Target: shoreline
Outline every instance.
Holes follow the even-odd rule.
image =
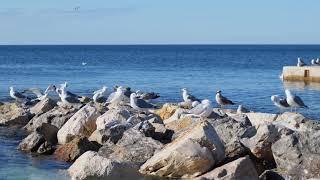
[[[218,177],[219,167],[228,169],[225,177],[241,178],[248,176],[254,179],[275,175],[283,177],[320,177],[317,170],[317,162],[310,164],[304,160],[311,153],[307,148],[315,148],[319,143],[317,129],[320,129],[320,122],[308,119],[300,114],[286,112],[282,114],[276,114],[253,112],[237,114],[234,110],[225,109],[223,114],[218,108],[213,108],[210,116],[206,118],[191,117],[188,109],[179,107],[176,103],[164,103],[160,109],[142,115],[127,105],[128,98],[119,102],[106,105],[90,102],[82,104],[65,105],[59,106],[56,101],[47,98],[30,107],[22,108],[13,103],[5,103],[0,106],[0,124],[3,126],[21,128],[29,133],[20,143],[17,148],[24,152],[53,157],[61,161],[65,161],[71,164],[67,171],[72,179],[86,179],[90,177],[105,178],[124,178],[150,176],[161,177],[174,177],[203,178],[214,179]],[[303,154],[299,156],[304,167],[289,158],[296,153],[296,148]],[[292,171],[297,168],[307,170],[308,173],[297,174]],[[316,159],[320,158],[320,153],[316,150],[311,154]],[[290,138],[297,138],[298,144],[291,144]],[[175,154],[178,152],[186,155],[182,156]],[[290,166],[283,165],[286,163],[290,164]],[[251,168],[245,170],[246,166]],[[180,151],[181,147],[185,151]],[[280,153],[285,149],[285,153]]]

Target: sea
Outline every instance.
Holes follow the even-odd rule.
[[[289,89],[295,94],[301,97],[309,109],[301,109],[297,111],[309,118],[316,120],[320,119],[320,83],[290,82],[283,82],[279,77],[284,66],[296,65],[298,56],[304,59],[306,63],[310,64],[311,59],[320,58],[320,45],[44,45],[8,46],[2,45],[0,49],[0,101],[12,101],[9,96],[9,87],[13,86],[18,92],[28,88],[39,88],[44,89],[51,84],[59,85],[67,81],[69,90],[80,95],[92,96],[93,92],[104,85],[108,86],[108,91],[112,92],[113,86],[118,85],[127,86],[134,90],[159,92],[161,97],[156,102],[178,102],[182,101],[180,88],[186,88],[195,96],[201,99],[210,99],[216,107],[214,98],[217,90],[221,90],[223,95],[237,103],[237,105],[228,107],[235,110],[240,103],[250,110],[259,112],[278,113],[279,111],[270,100],[270,95],[277,95],[284,96],[284,89]],[[63,178],[65,170],[70,165],[57,161],[52,157],[41,157],[20,152],[16,150],[17,145],[25,135],[21,132],[0,127],[0,179],[44,179],[48,177],[55,179]]]

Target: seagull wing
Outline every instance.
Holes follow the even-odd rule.
[[[234,105],[235,103],[225,97],[221,95],[221,99],[224,104],[227,104]]]
[[[18,92],[14,92],[13,95],[18,98],[25,99],[27,97],[22,94]]]
[[[147,100],[159,98],[161,96],[159,94],[154,92],[149,92],[151,93],[144,93],[141,95],[142,99]]]
[[[197,115],[201,114],[204,110],[203,104],[200,104],[190,110],[189,113]]]
[[[65,92],[68,94],[66,95],[74,98],[81,98],[81,97],[75,94],[70,92],[70,91]]]
[[[137,106],[141,108],[155,108],[155,106],[151,104],[146,102],[145,100],[141,99],[137,99]]]
[[[308,108],[308,105],[307,107],[299,96],[294,96],[293,98],[295,103],[296,102],[299,106],[303,107]]]
[[[75,97],[74,97],[68,96],[70,97],[66,97],[65,100],[70,103],[80,103],[80,101]]]
[[[42,89],[36,88],[30,88],[25,90],[21,93],[26,93],[26,92],[35,94],[38,98],[42,96],[43,96],[43,94],[41,90]]]
[[[196,98],[196,97],[192,95],[188,95],[187,98],[188,99],[192,101],[199,101],[200,103],[200,100]]]
[[[279,104],[280,104],[284,107],[288,107],[291,105],[288,104],[286,99],[280,99]]]

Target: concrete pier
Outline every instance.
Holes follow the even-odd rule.
[[[283,76],[283,80],[294,81],[305,81],[316,82],[320,82],[320,66],[305,66],[301,67],[293,66],[284,66],[282,76]]]

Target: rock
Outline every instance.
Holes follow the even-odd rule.
[[[94,179],[111,179],[109,180],[116,179],[137,179],[138,175],[134,173],[130,173],[130,167],[127,167],[127,165],[112,160],[99,155],[98,153],[91,151],[87,151],[87,152],[80,156],[73,164],[68,170],[69,173],[71,177],[71,179],[75,180]]]
[[[223,179],[246,180],[256,180],[260,179],[254,165],[248,156],[244,157],[243,157],[219,167],[214,169],[206,174],[202,175],[195,179],[201,180],[204,179],[206,180]]]
[[[0,106],[4,105],[4,103],[2,102],[0,102]]]
[[[140,167],[140,173],[148,175],[166,176],[173,177],[195,177],[209,170],[223,160],[225,156],[224,153],[224,147],[220,139],[216,133],[214,128],[206,121],[200,122],[191,129],[185,132],[171,143],[167,144],[162,150],[158,152],[145,163]]]
[[[280,134],[276,126],[272,124],[263,124],[256,127],[251,127],[255,129],[254,130],[250,129],[247,131],[253,131],[251,132],[246,134],[242,137],[241,142],[244,146],[248,148],[255,157],[259,159],[263,159],[269,161],[273,161],[273,157],[271,147],[272,144],[280,138]]]
[[[35,131],[36,129],[42,125],[42,123],[47,123],[51,124],[55,126],[59,129],[64,125],[66,121],[74,115],[79,109],[78,105],[74,107],[74,106],[66,108],[58,106],[57,106],[47,112],[40,115],[38,115],[34,116],[24,128],[26,130],[29,132]]]
[[[30,112],[33,114],[42,114],[47,112],[52,109],[57,105],[55,101],[49,98],[46,98],[44,99],[39,102],[34,106],[30,108]]]
[[[44,142],[45,143],[41,144],[37,151],[38,154],[42,154],[49,155],[53,153],[55,149],[54,148],[52,144],[47,142],[48,141]]]
[[[148,121],[143,121],[136,125],[134,128],[145,134],[145,136],[150,137],[163,143],[167,143],[171,142],[172,136],[174,132],[174,131],[164,128],[166,127],[162,124],[155,123],[151,123]]]
[[[90,141],[85,137],[76,137],[71,141],[65,144],[58,147],[54,154],[57,159],[62,161],[71,162],[75,161],[77,158],[87,151],[98,151],[101,146],[98,144]]]
[[[18,146],[18,149],[23,151],[30,152],[36,152],[40,146],[41,144],[45,142],[45,140],[43,136],[36,132],[34,132],[30,134],[24,139],[22,141]]]
[[[166,124],[176,121],[176,120],[184,118],[186,114],[188,111],[187,109],[183,109],[180,108],[176,109],[174,113],[168,118],[163,120],[164,124]]]
[[[230,117],[223,117],[225,118],[212,119],[208,119],[208,121],[215,129],[220,138],[224,145],[225,149],[226,162],[232,161],[240,157],[244,156],[248,154],[248,150],[240,143],[240,137],[252,126],[248,125],[245,121],[237,121],[234,119]]]
[[[99,130],[107,128],[111,126],[116,122],[116,124],[122,123],[126,123],[127,119],[131,116],[133,115],[132,110],[130,107],[126,106],[116,106],[116,108],[112,108],[110,109],[102,115],[98,117],[96,123],[98,131]]]
[[[79,99],[81,103],[85,103],[86,104],[90,102],[91,100],[92,99],[86,96],[81,96],[81,98]]]
[[[296,132],[288,135],[284,135],[277,141],[272,145],[273,156],[277,165],[277,169],[282,172],[284,172],[293,179],[301,179],[316,178],[320,178],[320,131],[307,131],[302,133]]]
[[[16,105],[15,103],[8,103],[1,106],[0,107],[0,125],[5,126],[15,126],[20,127],[26,125],[32,117],[32,115],[28,109],[25,109]]]
[[[166,123],[165,125],[166,129],[169,129],[175,132],[178,132],[191,127],[196,121],[190,117],[185,117],[178,119],[174,121]]]
[[[276,170],[267,170],[263,172],[259,177],[260,180],[285,180],[286,178],[288,179],[290,178],[285,176],[287,175],[279,174],[281,173],[276,171]]]
[[[263,113],[245,113],[245,114],[248,118],[253,126],[256,126],[267,123],[271,123],[275,121],[276,120],[278,116],[277,114]]]
[[[52,145],[56,145],[58,142],[57,137],[57,133],[59,129],[55,126],[48,123],[43,123],[41,126],[36,129],[36,133],[37,132],[44,137],[44,138],[48,143]]]
[[[178,107],[177,105],[167,103],[163,105],[161,109],[154,111],[155,114],[159,116],[161,116],[159,117],[163,120],[167,119],[173,115]]]
[[[149,137],[147,137],[139,131],[135,129],[130,129],[125,131],[121,139],[117,143],[116,145],[108,144],[100,148],[99,153],[102,156],[115,160],[119,162],[131,164],[136,170],[146,161],[153,156],[155,152],[163,148],[163,145],[159,142]]]
[[[238,122],[241,123],[246,126],[252,126],[252,125],[248,117],[246,116],[248,115],[243,114],[239,114],[227,113],[228,116]]]
[[[283,126],[295,131],[300,131],[300,132],[316,130],[320,130],[320,125],[319,121],[315,121],[309,120],[302,115],[300,114],[290,112],[286,112],[280,115],[279,115],[275,122],[272,124],[275,124],[279,126]]]
[[[128,126],[121,124],[117,124],[107,129],[98,130],[98,129],[93,132],[89,138],[90,141],[94,141],[100,144],[104,144],[108,141],[112,142],[113,143],[117,143],[119,139],[121,139],[123,134],[128,128]]]
[[[100,116],[100,112],[98,110],[93,104],[94,103],[89,103],[82,108],[69,119],[58,132],[57,135],[58,140],[59,144],[64,144],[72,140],[74,136],[84,136],[88,137],[95,131],[96,127],[96,119]]]

